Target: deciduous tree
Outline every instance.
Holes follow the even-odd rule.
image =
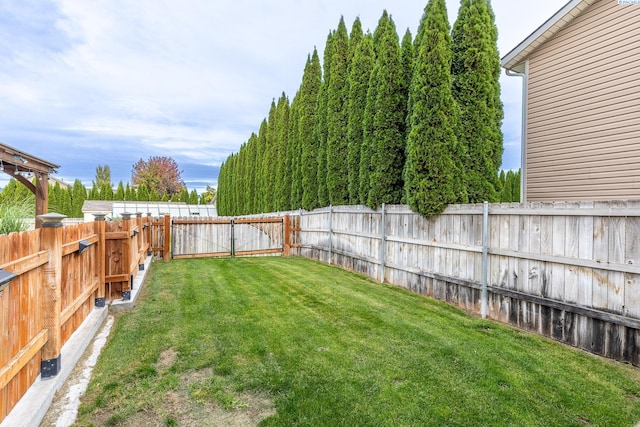
[[[182,172],[179,168],[175,160],[170,157],[160,156],[152,156],[147,161],[140,159],[137,163],[133,165],[132,174],[132,183],[139,186],[143,184],[146,185],[149,191],[153,190],[158,194],[162,194],[166,191],[170,195],[181,192],[185,185],[181,177]]]

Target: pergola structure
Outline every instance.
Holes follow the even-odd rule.
[[[48,210],[48,183],[50,174],[55,173],[60,166],[46,161],[1,143],[0,144],[0,172],[4,172],[17,180],[24,185],[35,194],[36,204],[36,216],[46,214]],[[36,221],[36,227],[40,227],[40,221]],[[35,185],[32,181],[35,176]]]

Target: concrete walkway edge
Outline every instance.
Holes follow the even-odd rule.
[[[144,269],[137,274],[133,282],[130,301],[115,301],[107,308],[96,308],[73,334],[61,349],[61,371],[57,376],[44,380],[39,376],[27,392],[2,422],[0,427],[31,427],[40,425],[46,414],[52,402],[57,391],[61,389],[69,376],[103,324],[108,315],[109,311],[123,311],[132,309],[144,283],[144,279],[151,263],[151,257],[147,257],[144,264]]]

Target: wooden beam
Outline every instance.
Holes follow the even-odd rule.
[[[20,275],[32,270],[49,262],[49,250],[44,250],[35,253],[7,263],[0,265],[0,269],[6,270],[17,275]]]
[[[76,312],[93,294],[97,289],[100,284],[96,281],[92,286],[86,289],[80,296],[76,298],[73,302],[63,309],[60,315],[60,319],[61,325],[64,325]]]
[[[47,341],[48,336],[48,332],[46,329],[41,331],[17,354],[3,367],[0,370],[0,389],[4,388],[22,369],[43,347]]]

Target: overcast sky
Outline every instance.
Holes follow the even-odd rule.
[[[166,155],[177,160],[189,189],[215,185],[219,165],[258,129],[273,100],[284,91],[292,100],[299,86],[307,56],[316,46],[321,56],[328,32],[336,28],[342,15],[349,30],[358,15],[365,30],[373,32],[384,8],[390,13],[401,36],[408,27],[414,35],[428,0],[269,0],[0,0],[0,142],[60,165],[57,177],[71,183],[77,178],[90,187],[97,165],[109,165],[114,183],[130,181],[132,165],[141,158]],[[567,0],[492,0],[499,33],[499,55],[504,56],[565,4]],[[503,127],[505,142],[504,169],[520,168],[521,79],[503,76],[501,80],[505,117]],[[459,0],[446,0],[451,24],[456,18]],[[0,186],[4,185],[10,176],[0,173]]]

